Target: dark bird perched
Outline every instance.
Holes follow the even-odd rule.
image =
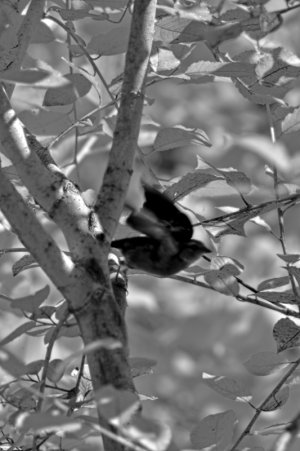
[[[189,218],[176,207],[167,196],[163,194],[151,187],[145,185],[145,203],[140,211],[131,213],[127,219],[127,224],[136,230],[146,235],[116,240],[111,243],[112,247],[117,248],[121,250],[129,267],[139,269],[160,276],[170,276],[186,268],[203,254],[211,252],[202,242],[192,238],[193,232],[193,228]]]

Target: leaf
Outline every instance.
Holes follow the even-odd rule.
[[[243,447],[240,451],[265,451],[265,449],[259,446],[250,447],[246,446],[248,447]],[[239,450],[238,448],[237,451],[239,451]]]
[[[17,378],[25,374],[26,374],[26,365],[25,365],[17,358],[11,353],[8,350],[2,349],[0,351],[0,367],[2,367],[4,371]]]
[[[13,405],[19,409],[19,412],[31,410],[36,408],[36,399],[34,399],[33,394],[29,392],[27,388],[23,387],[14,392],[13,390],[13,393],[8,392],[8,395],[9,403]],[[36,383],[35,385],[34,383],[34,388],[38,388]]]
[[[243,172],[230,168],[226,169],[221,169],[223,170],[218,169],[218,173],[222,174],[229,185],[233,187],[239,192],[246,194],[250,191],[252,186],[250,180]]]
[[[273,303],[292,304],[293,304],[297,303],[297,299],[295,299],[295,294],[291,291],[289,290],[284,292],[270,291],[261,292],[257,293],[257,297],[258,296]],[[250,297],[252,296],[251,294]]]
[[[108,8],[112,10],[111,11],[116,13],[121,11],[124,10],[127,4],[127,0],[101,0],[101,6],[99,0],[88,0],[89,4],[94,3],[100,11],[104,11],[108,9]]]
[[[237,37],[243,31],[240,24],[227,24],[219,26],[211,26],[198,21],[175,17],[163,17],[162,19],[158,19],[155,30],[154,41],[161,41],[165,44],[191,43],[199,41],[207,41],[210,45],[214,46],[221,42]]]
[[[293,112],[289,113],[282,122],[281,127],[282,125],[282,132],[286,134],[299,131],[300,127],[300,108],[295,108]]]
[[[277,346],[277,351],[278,353],[287,349],[300,346],[300,327],[293,322],[293,321],[288,318],[283,318],[278,321],[275,325],[273,329],[273,337],[276,342]]]
[[[300,259],[300,254],[277,254],[277,256],[287,263],[294,264],[292,263],[297,263]]]
[[[76,324],[69,326],[64,326],[60,329],[58,337],[66,337],[70,338],[79,337],[80,335],[80,330],[78,325]],[[47,343],[46,341],[44,342]],[[44,338],[46,339],[46,337]]]
[[[245,236],[244,225],[249,221],[258,216],[269,212],[276,208],[276,202],[268,202],[267,204],[259,206],[254,206],[249,209],[244,209],[240,211],[237,211],[232,214],[229,214],[227,218],[223,216],[220,219],[216,218],[210,220],[206,220],[205,223],[206,230],[209,230],[216,240],[225,235],[230,234],[235,234]]]
[[[31,44],[47,44],[55,40],[55,36],[53,32],[49,26],[44,22],[40,21],[35,28],[31,37]]]
[[[93,342],[92,342],[78,350],[74,352],[67,358],[60,363],[61,367],[62,368],[58,367],[54,370],[59,374],[64,372],[68,364],[73,361],[77,358],[86,355],[99,349],[115,350],[122,347],[121,343],[117,340],[112,338],[105,338],[103,339],[99,339]],[[71,326],[71,330],[75,328],[78,335],[79,333],[77,324],[76,326]],[[54,327],[49,334],[54,332]],[[50,340],[51,337],[47,337],[47,340]]]
[[[236,415],[231,409],[218,414],[208,416],[201,420],[199,424],[192,430],[190,437],[192,445],[198,449],[204,448],[215,445],[214,451],[222,451],[232,442],[234,431],[234,427],[237,422]]]
[[[137,357],[135,358],[131,358],[130,357],[129,362],[131,369],[131,375],[133,378],[144,375],[151,374],[153,373],[153,367],[158,363],[154,360],[145,358]]]
[[[27,414],[23,416],[18,418],[18,428],[20,428],[23,434],[29,432],[27,431],[32,431],[36,433],[41,432],[45,433],[46,432],[74,432],[80,430],[82,427],[82,420],[75,417],[71,419],[63,415],[52,415],[48,413],[40,413],[33,413]]]
[[[72,121],[68,115],[54,111],[50,111],[37,107],[26,111],[25,110],[19,113],[19,117],[22,122],[30,129],[32,133],[42,135],[51,135],[55,136],[58,134],[63,132],[72,125]]]
[[[48,305],[40,307],[39,312],[38,311],[35,315],[35,319],[40,318],[45,318],[49,319],[56,311],[56,307],[51,306]]]
[[[287,268],[289,273],[290,274],[295,278],[298,284],[299,287],[300,285],[300,268],[294,267],[289,266],[291,267]]]
[[[228,271],[229,269],[232,275],[238,276],[244,269],[243,265],[237,260],[232,258],[220,255],[219,255],[212,258],[211,261],[210,265],[211,269],[222,269],[226,264],[228,267]]]
[[[31,295],[21,298],[15,299],[11,301],[11,307],[14,308],[20,309],[29,313],[35,313],[43,302],[48,298],[50,292],[50,288],[47,284],[45,287],[35,293],[35,294]]]
[[[275,394],[273,396],[263,407],[261,410],[265,412],[270,412],[276,410],[280,408],[287,402],[289,395],[289,388],[288,386],[284,386]]]
[[[172,71],[180,66],[181,60],[178,58],[176,56],[172,50],[158,47],[159,48],[155,48],[155,51],[150,58],[150,62],[152,70],[158,73],[169,71]]]
[[[187,195],[192,192],[205,186],[213,181],[220,179],[221,178],[211,174],[207,173],[207,171],[199,170],[195,170],[195,171],[188,173],[182,177],[179,181],[173,184],[165,190],[165,194],[174,200],[179,200]]]
[[[272,228],[268,225],[266,221],[259,216],[255,216],[257,217],[250,219],[251,222],[259,226],[264,228],[268,232],[272,232]]]
[[[97,54],[103,56],[115,55],[125,53],[127,49],[129,32],[129,27],[115,27],[107,33],[102,33],[95,36],[91,39],[87,46],[88,52],[92,54]]]
[[[284,286],[290,283],[290,280],[288,276],[284,276],[282,277],[272,278],[264,281],[259,284],[257,288],[258,291],[262,291],[274,288],[278,288],[279,287]]]
[[[186,74],[194,78],[205,75],[212,75],[222,77],[240,77],[244,75],[250,76],[251,72],[254,76],[254,71],[255,65],[250,63],[238,62],[220,62],[202,61],[191,63],[191,65],[186,69]]]
[[[55,384],[59,382],[59,380],[63,377],[65,370],[66,366],[63,360],[59,359],[54,359],[49,362],[49,363],[47,371],[47,379]]]
[[[7,344],[26,333],[26,332],[35,328],[36,327],[36,323],[33,321],[29,321],[16,328],[16,329],[0,341],[0,346],[3,346]]]
[[[87,3],[83,2],[81,2],[81,7],[79,4],[76,8],[68,9],[58,8],[57,11],[59,13],[63,20],[68,21],[74,21],[82,19],[89,17],[89,12],[91,8]]]
[[[26,370],[26,374],[28,374],[33,375],[31,374],[37,375],[43,367],[45,362],[44,360],[40,359],[32,362],[31,362],[25,366]]]
[[[7,83],[23,85],[31,85],[39,81],[43,80],[49,76],[49,72],[39,69],[26,69],[22,70],[7,70],[0,73],[0,80]]]
[[[218,256],[213,258],[211,262],[211,268],[204,276],[205,281],[213,288],[218,291],[226,295],[232,296],[237,296],[239,292],[239,284],[236,279],[236,276],[240,274],[242,268],[235,261],[227,257]]]
[[[112,385],[108,385],[96,391],[94,395],[98,408],[102,415],[112,424],[119,427],[128,423],[132,417],[138,410],[140,406],[140,402],[137,394],[133,393],[129,391],[115,389]]]
[[[247,398],[247,400],[251,400],[252,396],[249,386],[245,385],[240,381],[223,376],[217,376],[207,373],[203,373],[202,378],[203,382],[216,392],[229,399],[236,400],[240,398]]]
[[[27,269],[38,267],[40,267],[39,266],[34,258],[29,254],[27,255],[25,255],[18,260],[18,261],[13,264],[12,269],[13,276],[16,276],[21,272]]]
[[[150,451],[166,451],[170,444],[172,436],[171,430],[169,426],[158,420],[150,419],[139,416],[135,416],[125,430],[126,437],[133,443],[137,443],[141,445],[146,449]]]
[[[279,435],[286,431],[287,427],[292,423],[288,422],[290,423],[285,422],[287,423],[280,423],[265,427],[264,429],[260,430],[255,430],[255,435],[260,435],[264,436],[273,435]]]
[[[28,335],[33,337],[37,337],[45,335],[45,333],[51,329],[51,330],[55,328],[54,327],[48,326],[43,327],[39,326],[32,330],[28,331],[27,333]]]
[[[207,147],[211,147],[211,144],[205,132],[199,129],[193,129],[181,126],[166,128],[161,129],[158,133],[154,142],[153,147],[154,151],[164,151],[181,147],[186,147],[193,144],[196,145],[204,145]]]
[[[250,373],[259,376],[266,376],[274,373],[280,370],[285,367],[287,363],[285,358],[280,356],[273,352],[269,352],[259,352],[251,356],[244,364],[244,365]]]
[[[62,106],[66,105],[71,104],[88,93],[92,86],[91,82],[85,77],[81,74],[67,74],[63,76],[66,80],[66,85],[59,87],[54,87],[47,89],[44,97],[43,106]]]

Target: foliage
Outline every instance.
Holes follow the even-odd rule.
[[[298,145],[299,127],[299,89],[300,61],[292,47],[291,31],[298,32],[298,2],[288,2],[285,9],[274,9],[269,1],[232,1],[162,0],[158,2],[154,38],[146,84],[146,94],[135,167],[126,202],[136,209],[141,205],[140,179],[160,188],[192,218],[197,236],[213,249],[212,257],[167,280],[160,280],[129,270],[129,298],[128,327],[131,370],[139,395],[107,384],[93,393],[90,374],[84,358],[92,352],[118,350],[123,344],[109,336],[82,347],[80,328],[58,291],[40,269],[40,263],[17,240],[13,227],[1,216],[1,251],[3,283],[1,297],[3,331],[1,335],[1,449],[100,449],[102,433],[128,449],[161,451],[192,448],[231,451],[291,450],[299,432],[299,410],[293,396],[297,399],[299,383],[300,252],[297,207],[300,198]],[[26,13],[27,1],[17,2],[11,0],[0,4],[1,42],[0,80],[12,93],[11,102],[23,124],[50,151],[63,173],[79,187],[88,206],[94,203],[103,179],[116,125],[123,74],[123,56],[127,49],[133,3],[126,0],[53,0],[45,2],[44,18],[37,23],[21,67],[10,69],[5,66],[5,58],[14,48],[14,37]],[[58,225],[47,216],[28,186],[7,158],[3,157],[3,171],[67,256],[71,253]],[[121,220],[116,234],[117,240],[133,233]],[[98,424],[95,404],[112,428],[113,433]],[[138,416],[140,401],[148,416]],[[279,448],[284,433],[287,439],[283,448]],[[111,268],[119,267],[112,255]]]

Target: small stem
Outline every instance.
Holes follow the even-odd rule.
[[[287,254],[285,242],[284,214],[282,209],[279,204],[280,199],[279,186],[279,181],[277,168],[273,164],[273,176],[275,197],[277,206],[277,211],[279,230],[279,241],[281,245],[282,251],[284,255],[288,255]],[[269,123],[271,140],[274,146],[275,146],[277,140],[276,137],[276,131],[274,126],[273,119],[269,103],[266,104],[267,115]],[[293,276],[289,270],[290,265],[291,264],[287,263],[287,268],[288,274],[293,292],[295,296],[295,298],[299,300],[299,296],[296,284]],[[299,308],[300,311],[300,305]]]
[[[269,395],[265,399],[256,410],[256,411],[252,418],[246,427],[229,451],[233,451],[237,449],[237,447],[242,441],[251,431],[252,427],[260,415],[265,407],[279,391],[286,381],[297,368],[300,363],[300,358],[294,363],[292,364],[290,368],[282,378],[277,384]]]
[[[48,369],[54,345],[59,333],[59,332],[63,326],[69,315],[69,311],[67,309],[59,322],[54,329],[48,344],[44,363],[43,371],[42,371],[40,387],[39,391],[41,395],[44,393],[46,385],[46,381]],[[39,412],[42,410],[42,406],[44,398],[41,396],[39,398],[37,406],[36,411]]]
[[[47,15],[46,18],[51,20],[56,23],[62,28],[66,31],[67,34],[70,34],[73,39],[80,48],[85,55],[93,69],[95,73],[96,73],[103,84],[106,90],[114,105],[118,108],[118,104],[114,97],[111,93],[105,79],[104,78],[101,73],[94,61],[91,57],[88,52],[77,37],[75,33],[61,21],[52,16]]]

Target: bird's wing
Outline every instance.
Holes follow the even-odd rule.
[[[193,228],[188,216],[181,212],[166,195],[149,186],[145,185],[145,198],[146,200],[141,211],[145,210],[155,215],[168,231],[176,240],[185,241],[190,240],[193,234]]]

